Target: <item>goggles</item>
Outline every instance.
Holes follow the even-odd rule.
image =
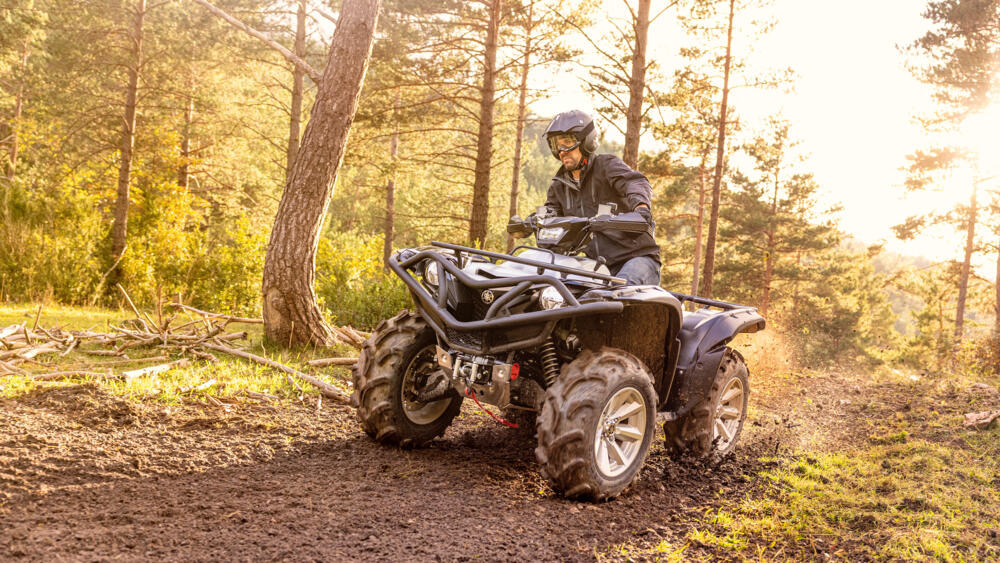
[[[569,152],[579,147],[583,143],[573,136],[565,135],[559,135],[547,138],[551,150],[555,153]]]

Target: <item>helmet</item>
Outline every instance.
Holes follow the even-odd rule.
[[[569,134],[575,136],[579,144],[581,151],[586,158],[593,155],[598,146],[598,134],[593,119],[585,112],[576,109],[560,113],[553,118],[544,134],[550,149],[554,157],[559,158],[559,151],[555,144],[555,138],[560,135]]]

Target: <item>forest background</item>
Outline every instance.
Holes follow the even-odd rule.
[[[886,189],[924,191],[959,177],[970,187],[968,199],[913,217],[895,229],[901,239],[942,224],[954,238],[955,258],[943,261],[902,256],[855,239],[837,225],[844,211],[821,203],[819,184],[806,166],[795,125],[777,115],[744,119],[739,101],[744,92],[793,88],[794,73],[787,69],[758,70],[749,50],[732,49],[766,35],[779,14],[755,0],[607,1],[492,0],[456,1],[396,0],[383,1],[372,58],[316,253],[315,294],[329,321],[367,328],[410,304],[404,287],[382,267],[391,250],[439,240],[475,243],[498,251],[509,247],[504,225],[511,214],[525,215],[541,203],[556,164],[540,139],[553,105],[544,78],[571,69],[590,96],[604,136],[601,146],[647,174],[653,186],[657,238],[663,250],[663,287],[758,306],[798,363],[897,362],[929,370],[993,370],[999,322],[996,276],[971,267],[997,252],[1000,207],[975,149],[954,143],[955,132],[991,103],[998,14],[993,2],[930,2],[924,9],[928,32],[900,49],[900,58],[911,56],[914,74],[933,87],[937,112],[920,117],[927,136],[913,140],[906,186]],[[118,306],[118,283],[141,305],[169,299],[220,312],[260,316],[264,260],[275,214],[295,159],[338,14],[339,2],[233,0],[225,2],[16,0],[0,9],[0,136],[3,231],[0,235],[0,301]],[[679,33],[677,58],[647,58],[648,39],[665,25]]]

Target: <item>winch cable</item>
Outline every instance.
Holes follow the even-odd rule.
[[[476,397],[475,392],[466,387],[465,394],[467,397],[471,397],[476,404],[480,409],[502,425],[515,428],[520,427],[515,423],[511,422],[501,417],[499,417],[487,409],[480,403]]]

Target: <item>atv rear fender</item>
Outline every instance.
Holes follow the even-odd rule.
[[[690,301],[723,309],[715,310],[706,307],[694,312],[685,314],[679,337],[681,346],[674,376],[674,388],[667,399],[665,407],[669,417],[682,417],[708,393],[724,354],[726,345],[739,333],[750,333],[763,330],[766,324],[764,319],[754,308],[678,294],[674,294],[684,301]]]

